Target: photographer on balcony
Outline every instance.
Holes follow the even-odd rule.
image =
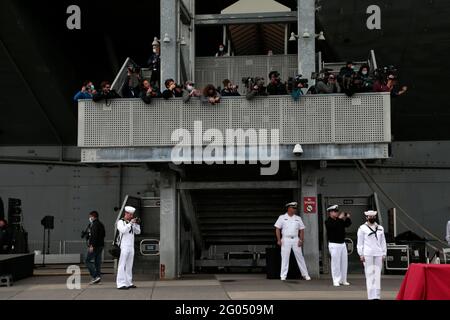
[[[171,98],[182,97],[183,88],[179,85],[172,79],[168,79],[165,81],[165,85],[166,89],[162,94],[163,98],[167,100]]]
[[[144,102],[144,103],[149,104],[151,103],[152,98],[159,98],[162,96],[161,95],[158,88],[154,88],[151,84],[149,80],[144,80],[142,83],[140,91],[139,96]]]
[[[267,87],[267,91],[269,95],[287,95],[286,84],[281,82],[280,75],[277,71],[273,71],[269,73],[269,76],[270,82]]]
[[[96,94],[97,93],[93,84],[92,81],[85,81],[82,86],[81,90],[75,94],[74,98],[72,99],[76,102],[83,99],[92,99],[94,94]]]
[[[372,92],[373,90],[374,80],[370,73],[370,67],[367,65],[362,65],[356,76],[355,80],[354,81],[356,89],[356,91],[361,93],[368,92]]]
[[[332,74],[325,74],[324,78],[318,79],[318,80],[315,86],[317,95],[318,94],[334,94],[341,93],[341,88],[334,75]]]
[[[122,97],[125,98],[135,98],[139,97],[140,93],[140,84],[141,78],[140,73],[140,69],[133,66],[134,65],[129,65],[131,66],[128,66],[128,72],[126,80],[124,86],[122,90]]]
[[[376,81],[374,85],[374,92],[389,92],[391,93],[391,97],[397,97],[403,95],[408,90],[407,86],[403,86],[400,90],[397,84],[397,79],[395,75],[390,73],[385,81],[381,80]]]
[[[184,87],[182,94],[183,102],[186,103],[193,97],[196,97],[200,98],[202,94],[203,93],[199,90],[195,88],[195,84],[191,81],[186,81]]]
[[[103,100],[107,101],[106,102],[107,104],[108,100],[114,99],[121,98],[115,91],[111,89],[111,84],[107,81],[103,81],[101,84],[101,91],[94,95],[93,97],[93,101],[95,102],[99,102]]]
[[[294,77],[289,77],[287,85],[288,89],[288,93],[289,92],[294,101],[298,101],[304,94],[302,89],[305,89],[309,87],[308,83],[308,79],[304,79],[303,80],[302,75],[298,75]]]
[[[221,91],[221,95],[225,97],[226,96],[240,96],[240,95],[238,91],[239,86],[233,84],[229,79],[225,79],[223,82],[223,84],[224,88]]]
[[[256,77],[254,78],[243,78],[242,81],[245,85],[247,89],[246,99],[248,100],[252,100],[253,99],[257,96],[267,96],[267,93],[265,85],[264,87],[265,81],[263,77]]]
[[[217,89],[216,89],[214,85],[210,84],[204,88],[202,96],[200,98],[201,102],[205,104],[208,103],[211,105],[214,105],[220,103],[221,96]]]

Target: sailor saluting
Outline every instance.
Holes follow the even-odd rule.
[[[367,222],[359,227],[357,234],[357,250],[361,261],[364,265],[365,271],[367,290],[369,300],[379,300],[381,296],[381,273],[383,265],[383,259],[385,259],[387,250],[385,236],[383,227],[377,224],[376,220],[377,212],[375,211],[366,211],[365,214]]]
[[[301,273],[305,280],[312,280],[309,276],[304,258],[302,253],[302,249],[304,238],[304,231],[305,227],[301,218],[296,214],[298,205],[297,202],[291,202],[286,205],[287,211],[284,215],[279,216],[279,217],[275,224],[276,230],[277,243],[281,246],[281,256],[282,260],[281,265],[281,272],[280,277],[282,281],[286,280],[289,264],[289,260],[291,252],[291,248],[293,250]]]
[[[133,217],[136,210],[134,207],[128,206],[124,208],[124,217],[117,222],[117,229],[120,234],[120,249],[121,249],[117,273],[117,289],[124,290],[137,287],[132,283],[132,272],[134,256],[134,234],[138,235],[141,233],[140,226],[137,219]]]

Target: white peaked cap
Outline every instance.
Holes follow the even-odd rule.
[[[129,213],[134,214],[136,210],[134,207],[130,206],[126,206],[124,209],[124,211]]]
[[[368,210],[370,211],[366,211],[364,214],[367,216],[375,216],[377,215],[377,211],[376,211]]]
[[[332,211],[337,211],[339,207],[337,206],[339,205],[334,205],[332,206],[331,206],[327,208],[327,212]]]
[[[298,203],[296,202],[291,202],[285,205],[286,209],[287,208],[291,207],[296,208],[298,207]]]

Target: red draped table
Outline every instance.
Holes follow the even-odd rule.
[[[450,264],[411,264],[406,274],[396,299],[399,300],[450,300]]]

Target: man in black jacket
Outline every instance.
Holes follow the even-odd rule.
[[[99,220],[99,215],[97,211],[92,211],[89,215],[90,226],[89,230],[88,247],[88,252],[86,258],[86,265],[89,270],[92,280],[89,284],[98,284],[101,280],[101,272],[102,254],[104,247],[105,229],[103,224]]]
[[[101,84],[101,91],[94,95],[93,97],[93,101],[95,102],[99,102],[103,100],[108,104],[108,100],[114,99],[121,98],[117,92],[111,89],[111,84],[107,81],[103,81]]]
[[[333,281],[333,285],[336,286],[344,285],[346,286],[350,285],[347,281],[347,275],[348,259],[347,248],[345,242],[345,229],[351,225],[350,214],[346,213],[340,213],[338,205],[335,205],[328,208],[329,217],[325,223],[329,245],[329,249],[331,256],[331,268]]]

